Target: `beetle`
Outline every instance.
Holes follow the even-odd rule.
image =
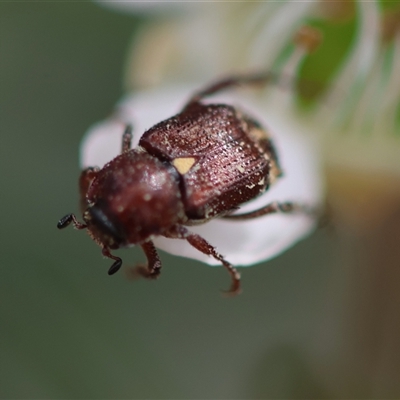
[[[247,213],[235,213],[241,205],[264,193],[282,174],[277,155],[268,131],[254,118],[228,104],[206,104],[203,100],[212,95],[235,86],[265,84],[272,76],[268,73],[235,76],[220,80],[195,93],[178,114],[161,122],[144,132],[137,147],[132,149],[132,127],[128,125],[122,136],[122,153],[106,164],[103,168],[91,167],[82,171],[79,181],[81,207],[84,223],[79,222],[74,214],[68,214],[59,220],[57,227],[61,230],[71,224],[77,229],[86,229],[91,238],[102,248],[102,254],[115,261],[108,271],[109,276],[115,273],[122,267],[122,259],[112,254],[111,250],[137,245],[141,246],[147,258],[147,266],[136,266],[137,273],[146,278],[153,279],[159,276],[161,269],[161,262],[152,239],[158,236],[186,240],[197,250],[218,260],[229,271],[231,278],[231,287],[227,293],[238,294],[241,289],[239,272],[205,239],[187,228],[217,218],[240,220],[250,219],[277,212],[307,212],[304,206],[293,202],[273,203]]]

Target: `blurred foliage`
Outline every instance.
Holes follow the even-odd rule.
[[[317,29],[321,32],[323,40],[322,44],[306,58],[304,63],[300,71],[299,87],[300,99],[306,103],[311,101],[313,104],[324,91],[330,83],[348,54],[356,29],[356,20],[354,16],[341,21],[324,19],[312,20],[308,21],[309,25]]]

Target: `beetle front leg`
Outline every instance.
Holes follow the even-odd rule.
[[[231,287],[228,291],[224,292],[231,295],[236,295],[241,292],[240,281],[240,273],[236,270],[234,266],[224,259],[223,256],[218,253],[215,248],[199,235],[191,232],[187,229],[181,225],[177,225],[168,232],[163,236],[170,238],[184,239],[188,241],[192,246],[201,252],[212,257],[221,262],[228,271],[231,276],[232,282]]]
[[[132,146],[132,125],[128,124],[130,125],[127,125],[125,130],[123,134],[122,141],[122,146],[121,153],[124,153],[130,150]]]
[[[256,218],[266,215],[280,212],[285,213],[300,213],[309,215],[311,217],[317,217],[317,211],[311,207],[301,204],[290,202],[273,202],[261,208],[250,212],[240,214],[226,215],[221,218],[233,220],[244,220]]]
[[[80,203],[80,204],[82,212],[86,211],[87,206],[86,197],[88,190],[92,182],[100,169],[97,167],[88,167],[82,171],[79,180]]]
[[[147,258],[148,262],[146,266],[140,265],[134,268],[134,274],[137,275],[137,274],[148,279],[155,279],[159,277],[161,270],[162,265],[157,251],[152,240],[141,244],[141,246]]]
[[[122,143],[121,154],[124,153],[125,153],[131,149],[132,147],[132,125],[127,125],[124,133],[122,136]]]

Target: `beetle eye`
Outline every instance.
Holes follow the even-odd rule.
[[[110,236],[117,242],[123,242],[123,235],[114,222],[111,221],[104,211],[102,207],[98,205],[94,205],[86,210],[84,214],[84,218],[86,222],[96,226],[99,230],[105,234]]]

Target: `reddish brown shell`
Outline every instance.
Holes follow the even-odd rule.
[[[236,111],[233,107],[225,105],[205,105],[197,103],[192,105],[181,113],[156,125],[144,133],[139,143],[147,152],[163,160],[169,161],[176,167],[182,178],[185,209],[188,217],[192,220],[205,220],[232,211],[240,205],[264,192],[268,186],[271,164],[275,158],[271,150],[272,146],[266,133],[254,122],[248,117]]]
[[[122,154],[114,159],[98,172],[91,184],[86,195],[89,215],[86,216],[85,221],[91,220],[91,230],[96,231],[96,236],[102,236],[102,242],[109,243],[112,238],[120,238],[118,245],[124,245],[143,242],[153,235],[159,235],[175,224],[186,221],[179,186],[179,177],[175,170],[170,166],[142,151],[135,149]]]

